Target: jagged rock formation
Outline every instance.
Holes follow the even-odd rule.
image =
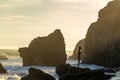
[[[0,64],[0,74],[4,74],[7,73],[7,72],[4,67],[3,67],[1,63]]]
[[[85,39],[80,40],[78,43],[77,43],[73,52],[73,55],[68,58],[70,59],[77,60],[78,53],[78,49],[81,45],[82,50],[81,57],[82,60],[85,56],[85,47],[84,49],[85,43]]]
[[[83,61],[83,63],[91,64],[95,64],[104,66],[109,67],[120,67],[120,61],[119,63],[120,59],[120,0],[116,0],[109,2],[107,6],[104,8],[100,10],[97,22],[91,24],[91,25],[88,30],[86,37],[85,44],[85,50],[87,55]]]
[[[35,39],[31,41],[31,44],[30,42],[28,49],[27,47],[21,48],[19,49],[20,55],[23,59],[23,66],[30,66],[34,65],[43,66],[56,66],[62,64],[66,62],[66,56],[67,58],[65,50],[65,44],[63,36],[60,30],[58,29],[56,30],[52,33],[45,37],[41,37],[35,38]]]

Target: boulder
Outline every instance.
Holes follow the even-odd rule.
[[[40,69],[30,68],[29,70],[29,74],[26,76],[21,78],[21,80],[55,80],[55,78],[48,74],[43,72],[44,71],[38,70]]]
[[[7,73],[7,72],[4,67],[3,67],[1,63],[0,64],[0,74],[4,74]]]
[[[28,47],[20,48],[19,49],[20,55],[23,59],[23,66],[56,66],[62,64],[64,64],[65,63],[67,58],[65,49],[65,45],[64,38],[60,30],[58,29],[55,30],[55,31],[47,36],[42,37],[38,37],[31,41],[31,42]]]
[[[85,44],[85,39],[83,39],[79,41],[76,45],[73,52],[72,56],[69,57],[69,59],[77,60],[78,52],[78,48],[81,47],[82,49],[81,58],[82,60],[85,56],[85,46],[84,48]]]
[[[105,7],[99,11],[98,20],[94,23],[92,23],[88,30],[85,41],[85,51],[86,55],[85,58],[84,58],[82,63],[89,64],[93,64],[109,67],[120,67],[120,61],[119,63],[120,59],[120,0],[114,0],[110,2],[109,2],[106,7]]]
[[[71,66],[70,64],[62,64],[56,67],[56,72],[59,76],[63,76],[61,75],[68,73],[72,67]]]
[[[105,75],[103,72],[97,71],[89,71],[87,72],[83,72],[74,74],[72,73],[65,74],[62,76],[61,76],[59,80],[107,80],[111,78],[113,76],[109,75]]]
[[[112,76],[116,76],[114,75],[106,75],[103,73],[109,72],[109,70],[105,69],[107,70],[102,69],[98,70],[91,70],[87,68],[85,68],[73,67],[68,64],[63,64],[57,67],[56,68],[56,72],[59,76],[59,80],[107,80],[111,78]]]
[[[6,56],[0,55],[0,60],[8,60],[8,58]]]

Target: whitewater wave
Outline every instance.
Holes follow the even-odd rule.
[[[31,67],[38,69],[40,69],[49,74],[55,77],[56,79],[57,80],[58,80],[58,77],[56,73],[55,72],[55,67],[51,67],[41,66],[31,66],[25,67],[21,66],[24,65],[22,63],[22,59],[21,58],[17,58],[17,59],[2,60],[0,60],[0,64],[1,62],[5,68],[6,69],[8,73],[6,74],[1,74],[0,76],[0,80],[20,80],[20,78],[28,74],[28,69]],[[105,67],[94,65],[92,65],[80,64],[80,67],[83,68],[88,68],[92,70],[98,69],[102,69]],[[66,63],[68,63],[72,65],[73,66],[77,67],[77,61],[75,60],[67,60]],[[118,77],[120,80],[120,72],[117,72],[115,77],[114,77],[110,80],[118,80]]]

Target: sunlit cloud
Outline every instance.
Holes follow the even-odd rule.
[[[14,15],[10,17],[13,17],[11,18],[18,19],[29,19],[29,17],[20,15]]]
[[[14,0],[12,1],[20,6],[29,6],[37,5],[41,5],[42,4],[42,0]],[[22,4],[23,5],[21,5],[21,4]]]
[[[34,37],[39,36],[45,35],[52,32],[53,31],[57,28],[61,29],[65,38],[66,42],[66,46],[73,49],[73,48],[77,42],[78,41],[83,38],[84,38],[88,28],[91,23],[97,20],[98,11],[105,6],[108,2],[112,0],[0,0],[1,5],[0,6],[0,25],[2,25],[2,30],[0,26],[0,33],[1,35],[7,37],[0,41],[0,43],[2,43],[4,42],[6,45],[11,46],[15,45],[17,41],[17,38],[19,38],[20,42],[29,43],[29,42],[25,40],[32,40]],[[12,38],[13,36],[16,40],[16,42],[13,40],[7,43],[7,39],[14,39]],[[7,45],[12,42],[14,44]],[[12,30],[11,27],[8,26],[12,26]],[[22,43],[18,44],[21,45],[21,44]],[[23,31],[26,30],[28,31]],[[10,25],[11,24],[13,25]],[[3,30],[5,31],[2,31]],[[23,45],[24,47],[24,44]]]
[[[0,9],[4,8],[2,9],[7,8],[11,7],[7,4],[2,4],[1,6],[0,4]]]
[[[0,23],[3,24],[18,24],[19,22],[19,24],[23,22],[23,20],[31,19],[30,18],[25,16],[19,15],[3,15],[1,16],[0,17]]]

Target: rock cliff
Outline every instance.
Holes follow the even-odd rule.
[[[120,61],[119,63],[120,59],[120,0],[115,0],[110,2],[109,2],[106,7],[105,7],[99,11],[98,19],[97,22],[91,24],[91,25],[88,30],[86,37],[85,44],[85,51],[87,55],[83,61],[83,63],[91,64],[95,64],[104,66],[109,67],[120,67]]]
[[[67,58],[65,50],[65,44],[63,36],[60,30],[58,29],[56,30],[52,33],[47,36],[43,37],[38,37],[31,41],[31,42],[28,47],[20,48],[19,49],[20,55],[23,59],[23,66],[31,66],[35,65],[40,66],[55,66],[65,63]]]

